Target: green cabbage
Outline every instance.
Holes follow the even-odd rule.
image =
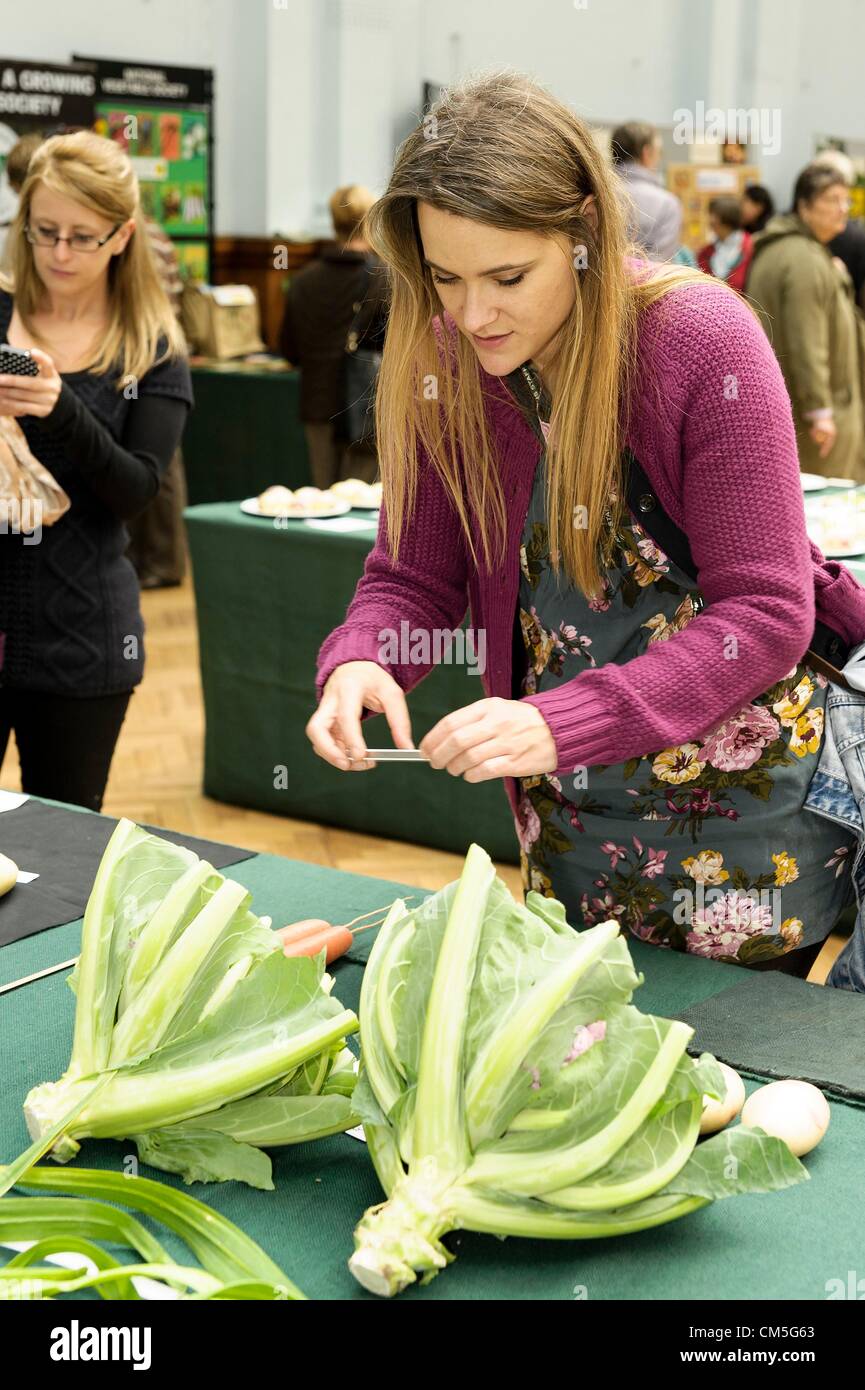
[[[783,1188],[807,1178],[807,1172],[782,1141],[738,1126],[697,1144],[704,1095],[722,1096],[724,1079],[710,1053],[695,1060],[685,1052],[694,1030],[679,1021],[643,1014],[630,1001],[641,982],[614,920],[579,932],[568,926],[562,904],[532,892],[517,905],[480,846],[470,846],[461,877],[409,913],[400,899],[392,905],[370,955],[360,996],[361,1064],[354,1100],[387,1201],[370,1209],[358,1224],[350,1269],[366,1288],[386,1296],[433,1276],[453,1258],[441,1238],[455,1228],[530,1237],[591,1238],[634,1232],[678,1218],[722,1196]]]
[[[35,1087],[25,1099],[25,1116],[34,1144],[13,1168],[18,1173],[48,1148],[61,1162],[74,1155],[83,1136],[133,1139],[142,1160],[192,1181],[238,1179],[258,1188],[272,1188],[271,1163],[261,1147],[294,1143],[342,1131],[357,1123],[351,1101],[356,1065],[345,1039],[357,1029],[358,1019],[329,994],[332,978],[324,973],[324,956],[286,958],[269,924],[250,911],[250,893],[184,849],[121,819],[106,847],[85,912],[80,959],[70,982],[77,995],[74,1037],[68,1068],[60,1080]]]

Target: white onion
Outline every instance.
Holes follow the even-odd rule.
[[[705,1135],[716,1133],[725,1127],[741,1111],[745,1098],[745,1086],[737,1071],[720,1061],[718,1064],[723,1074],[726,1085],[725,1096],[719,1101],[709,1097],[705,1098],[699,1133]]]
[[[830,1122],[830,1108],[823,1093],[812,1084],[800,1080],[788,1079],[771,1083],[755,1091],[747,1100],[742,1111],[741,1123],[748,1127],[759,1127],[769,1134],[784,1140],[794,1155],[801,1156],[811,1151],[823,1137]]]

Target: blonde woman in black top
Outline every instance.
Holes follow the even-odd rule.
[[[0,533],[0,758],[14,730],[25,791],[100,809],[115,744],[133,691],[143,676],[143,630],[136,573],[126,555],[128,536],[124,523],[151,501],[181,436],[192,394],[182,338],[158,276],[146,237],[136,230],[141,218],[137,182],[129,159],[117,144],[86,130],[44,141],[32,158],[11,236],[12,274],[0,287],[0,341],[31,350],[40,370],[38,376],[0,375],[0,414],[17,418],[33,454],[46,466],[71,498],[70,510],[40,537]]]

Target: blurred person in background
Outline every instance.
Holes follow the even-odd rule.
[[[721,156],[723,164],[744,164],[747,160],[747,146],[741,142],[734,140],[725,140],[721,147]]]
[[[775,212],[775,205],[771,194],[767,188],[758,184],[749,184],[744,190],[741,201],[741,227],[753,236],[762,231]]]
[[[655,128],[647,122],[631,121],[617,127],[611,136],[611,153],[615,169],[625,186],[633,207],[625,210],[631,236],[652,260],[666,261],[673,258],[681,247],[682,207],[677,197],[663,187],[659,170],[662,146],[661,139]]]
[[[743,291],[753,251],[753,240],[750,234],[741,227],[741,207],[738,198],[729,195],[713,198],[708,205],[709,223],[715,239],[700,250],[697,258],[700,269],[724,281],[737,291]]]
[[[865,228],[859,219],[848,218],[846,228],[828,243],[828,250],[840,259],[846,267],[853,283],[855,299],[859,308],[865,310]],[[847,185],[852,188],[856,181],[855,167],[849,156],[840,151],[828,150],[818,154],[812,162],[816,165],[832,168],[841,173]]]
[[[801,171],[794,189],[792,212],[774,217],[754,240],[753,258],[747,281],[747,294],[761,318],[782,369],[793,406],[801,470],[865,482],[865,415],[862,408],[865,389],[865,323],[855,305],[852,280],[843,264],[829,252],[829,243],[846,227],[850,192],[845,177],[834,168],[813,164]]]
[[[32,156],[11,235],[14,273],[0,287],[0,341],[32,353],[38,376],[0,375],[0,413],[17,420],[31,451],[69,495],[70,509],[38,538],[13,532],[0,535],[0,631],[3,635],[0,675],[0,761],[14,730],[24,792],[100,810],[114,750],[132,693],[144,674],[143,628],[136,575],[126,553],[129,539],[125,524],[152,500],[180,439],[193,394],[183,339],[159,278],[147,238],[136,229],[141,218],[138,183],[130,160],[118,145],[88,130],[47,139]]]
[[[363,346],[381,349],[387,315],[387,280],[383,269],[363,236],[363,221],[375,198],[363,186],[351,185],[336,190],[329,203],[336,237],[311,263],[292,276],[286,298],[280,343],[281,354],[301,370],[300,411],[308,446],[313,485],[325,489],[337,480],[355,476],[372,483],[379,470],[375,452],[349,440],[346,435],[345,358],[347,337],[359,314],[363,319]]]
[[[188,501],[182,452],[178,447],[161,479],[158,494],[140,514],[129,521],[130,545],[128,553],[137,572],[142,589],[152,589],[177,585],[182,582],[186,568],[185,536],[183,512]],[[170,236],[150,217],[144,219],[144,228],[165,293],[179,322],[183,281],[180,274],[176,250]]]
[[[17,211],[17,200],[25,181],[31,157],[44,139],[43,133],[37,131],[28,133],[20,137],[10,149],[6,161],[5,171],[10,190],[16,197],[15,211]],[[11,242],[8,233],[14,222],[14,211],[8,221],[0,226],[0,273],[9,273],[11,266]]]

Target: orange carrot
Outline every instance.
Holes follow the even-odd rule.
[[[303,939],[314,932],[330,929],[331,924],[323,919],[311,919],[302,920],[288,925],[276,931],[275,934],[285,946]]]
[[[304,919],[278,929],[275,934],[281,941],[285,956],[316,955],[324,945],[327,949],[327,965],[345,953],[350,947],[356,932],[380,926],[384,918],[369,923],[363,927],[353,927],[355,923],[384,909],[378,908],[362,914],[343,925],[334,925],[323,919]]]
[[[289,941],[284,947],[284,955],[289,956],[315,956],[324,946],[327,952],[326,961],[328,965],[334,960],[345,953],[353,943],[354,937],[352,932],[344,926],[326,925],[320,929],[309,932]]]

